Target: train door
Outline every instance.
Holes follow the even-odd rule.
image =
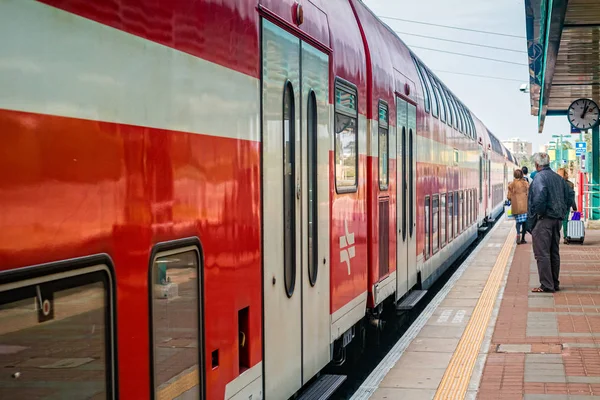
[[[408,251],[409,289],[417,283],[417,262],[416,217],[417,197],[416,193],[417,189],[416,171],[417,165],[416,155],[417,143],[416,108],[413,104],[408,104],[408,195],[408,223],[409,227],[408,236]]]
[[[328,173],[329,141],[328,56],[286,31],[263,19],[262,24],[262,102],[263,245],[264,347],[263,372],[265,399],[287,399],[329,362],[330,323],[329,302],[329,213],[328,202],[329,178]]]
[[[480,148],[479,161],[479,177],[478,200],[478,215],[482,215],[482,208],[484,207],[483,203],[484,193],[484,154],[482,150]]]
[[[397,199],[398,204],[397,211],[397,220],[399,225],[397,243],[397,281],[396,300],[402,297],[417,281],[416,258],[416,224],[415,215],[416,193],[416,183],[415,179],[416,169],[415,149],[416,145],[416,107],[397,97],[397,158],[398,162],[397,171]]]
[[[397,219],[398,223],[397,244],[397,281],[396,300],[402,297],[409,289],[408,282],[408,199],[408,153],[407,149],[408,137],[408,103],[397,97],[397,170]]]

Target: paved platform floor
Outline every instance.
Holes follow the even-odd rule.
[[[600,399],[600,231],[587,231],[585,245],[561,245],[561,291],[554,294],[531,293],[531,289],[539,285],[531,244],[515,245],[514,221],[502,219],[460,268],[356,393],[352,399],[482,399],[565,400]]]

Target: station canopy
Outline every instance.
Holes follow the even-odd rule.
[[[565,115],[570,104],[575,100],[581,98],[591,98],[600,105],[600,0],[525,0],[528,54],[529,62],[531,114],[538,117],[538,127],[540,134],[543,130],[545,118],[548,115]]]

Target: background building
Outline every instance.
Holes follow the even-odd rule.
[[[520,158],[524,157],[528,157],[532,155],[532,143],[530,142],[524,141],[518,138],[514,138],[502,142],[514,155]]]

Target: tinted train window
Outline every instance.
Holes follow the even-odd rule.
[[[158,253],[154,258],[151,271],[151,298],[153,353],[152,352],[154,396],[158,399],[175,399],[182,395],[197,398],[201,395],[200,353],[202,349],[199,332],[201,319],[200,308],[199,253],[196,247],[190,247]]]
[[[357,100],[356,90],[340,82],[337,82],[335,92],[335,160],[336,188],[338,193],[353,192],[357,190],[358,156],[358,129],[357,125],[358,121]]]
[[[460,194],[460,211],[458,217],[458,225],[460,226],[460,230],[461,232],[465,230],[465,221],[467,220],[467,216],[465,214],[465,196],[463,191],[461,189]]]
[[[432,115],[435,117],[439,117],[439,97],[430,79],[429,75],[426,70],[422,67],[421,71],[422,71],[423,76],[428,87],[431,88],[431,97]]]
[[[318,128],[317,113],[317,105],[315,93],[312,90],[309,95],[307,111],[307,137],[308,147],[307,151],[308,171],[308,232],[308,268],[309,282],[313,287],[316,283],[318,271],[318,220],[317,183],[317,132]]]
[[[464,115],[462,111],[462,105],[461,103],[457,103],[458,110],[459,114],[459,131],[464,133],[465,129],[465,126]]]
[[[284,230],[283,232],[284,246],[284,283],[287,296],[291,297],[294,291],[296,274],[296,249],[295,245],[296,241],[296,195],[295,168],[296,164],[295,111],[294,92],[291,83],[285,85],[283,108],[283,185]]]
[[[387,190],[389,181],[389,142],[388,105],[380,101],[379,103],[378,112],[379,115],[378,120],[379,126],[378,130],[379,140],[379,184],[380,190]]]
[[[458,113],[456,104],[455,100],[453,96],[449,94],[449,96],[448,97],[452,107],[453,113],[453,119],[452,124],[455,129],[458,127]]]
[[[455,117],[454,114],[454,110],[452,104],[451,95],[450,97],[449,93],[446,88],[443,88],[446,102],[448,110],[448,117],[447,119],[448,125],[452,126]]]
[[[445,104],[443,99],[443,95],[438,85],[436,78],[432,76],[434,75],[429,75],[431,81],[434,89],[434,93],[435,93],[438,100],[439,108],[439,114],[441,121],[445,122],[446,120],[446,113]]]
[[[453,192],[450,192],[447,199],[448,203],[448,217],[447,221],[448,225],[447,232],[448,238],[448,242],[452,242],[454,235],[454,197],[452,193]]]
[[[0,285],[0,393],[0,397],[8,399],[113,399],[116,392],[113,381],[113,332],[112,313],[113,303],[110,277],[107,267],[100,265],[63,272],[54,275],[36,276],[31,275],[24,280]]]
[[[432,202],[432,251],[434,255],[439,249],[439,195],[434,195]]]
[[[424,249],[425,259],[429,258],[430,254],[430,239],[431,241],[430,232],[430,197],[426,195],[425,200],[425,213],[424,211],[425,219],[424,224],[425,240]]]
[[[427,86],[423,77],[421,69],[417,63],[417,62],[413,57],[413,62],[414,62],[420,79],[424,97],[424,102],[425,110],[426,112],[430,112],[430,96],[429,87]]]
[[[441,194],[440,201],[440,235],[441,247],[445,247],[443,246],[447,243],[446,226],[446,215],[447,211],[446,206],[446,198],[447,200],[446,194]]]
[[[457,190],[455,193],[454,191],[454,205],[455,203],[454,212],[454,217],[453,215],[454,221],[453,220],[454,229],[454,237],[457,237],[460,230],[460,225],[458,220],[460,211],[460,210],[459,194]]]

